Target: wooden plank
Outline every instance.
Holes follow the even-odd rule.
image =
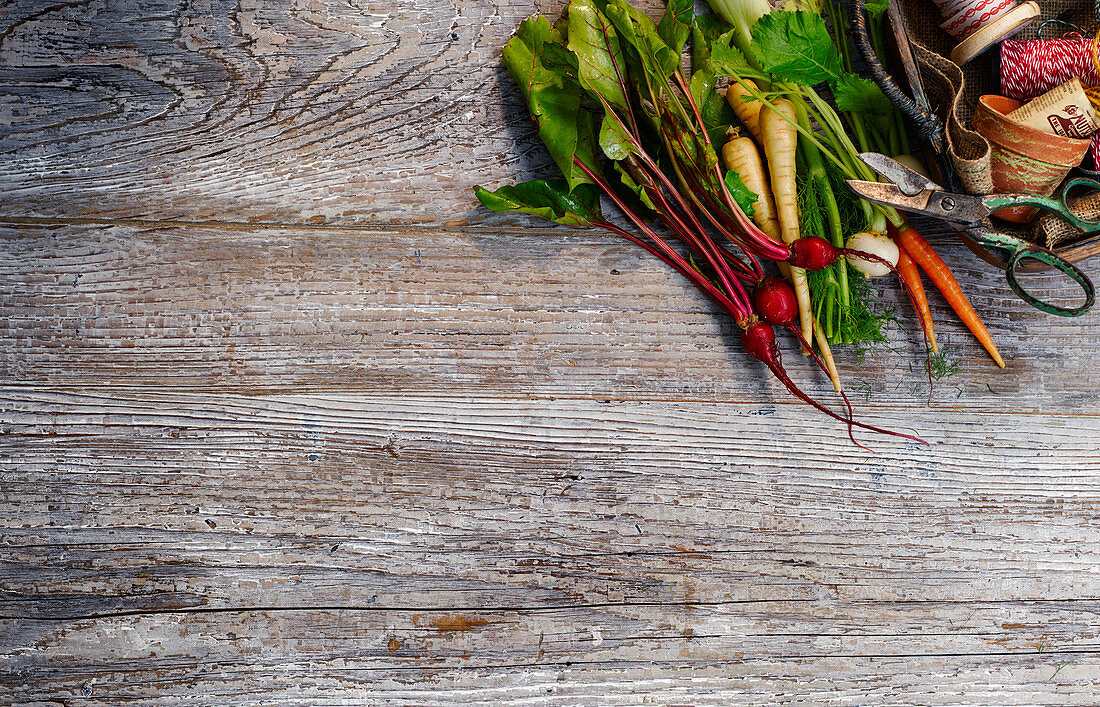
[[[0,230],[0,380],[15,385],[125,388],[146,386],[216,390],[360,390],[397,395],[411,391],[606,399],[745,401],[758,405],[794,404],[786,392],[742,352],[731,324],[679,277],[633,246],[596,234],[563,229],[473,232],[83,225],[51,227],[10,225]],[[1042,315],[1011,296],[1000,274],[983,265],[957,268],[960,280],[985,319],[1010,365],[999,372],[937,296],[932,299],[939,335],[949,341],[959,372],[937,383],[929,402],[921,345],[908,307],[887,282],[882,303],[896,307],[905,329],[891,328],[888,348],[874,349],[861,364],[855,351],[837,354],[858,407],[911,407],[932,427],[940,410],[1031,411],[1054,414],[1095,415],[1099,375],[1089,353],[1100,346],[1100,314],[1071,319]],[[788,346],[786,360],[795,378],[820,395],[830,395],[820,375]],[[955,263],[966,263],[961,245],[943,251]]]
[[[667,609],[433,614],[385,611],[251,612],[227,615],[157,615],[34,626],[38,643],[53,648],[49,660],[37,650],[23,660],[24,683],[17,673],[5,673],[2,683],[14,699],[38,699],[44,693],[89,704],[170,704],[201,698],[231,705],[260,704],[276,698],[312,704],[345,704],[349,700],[383,704],[516,704],[639,703],[656,700],[676,704],[784,704],[888,702],[909,705],[954,704],[1092,704],[1100,681],[1100,664],[1094,650],[1051,645],[1055,639],[1040,628],[1003,629],[1019,618],[1048,621],[1055,632],[1061,620],[1096,623],[1094,613],[1044,607],[936,607],[968,627],[942,621],[930,625],[924,612],[908,620],[906,608],[855,606],[848,632],[822,637],[819,625],[836,621],[846,607],[828,607],[823,619],[813,607],[762,606],[749,608],[686,607],[670,616]],[[867,620],[899,621],[889,628],[903,635],[867,634],[862,627]],[[950,652],[967,643],[980,647],[978,653]],[[904,653],[911,640],[920,653]],[[914,634],[914,628],[944,633]]]
[[[540,6],[512,0],[490,3],[433,0],[365,6],[347,2],[306,2],[298,0],[108,3],[89,11],[85,5],[18,0],[0,20],[0,93],[4,104],[0,144],[0,215],[243,221],[461,224],[474,222],[527,223],[526,219],[493,216],[479,207],[471,189],[476,184],[497,184],[551,174],[552,165],[531,125],[520,96],[498,60],[503,46],[521,19],[540,10],[556,17],[562,3]]]
[[[41,617],[95,614],[98,596],[108,612],[172,607],[305,606],[344,605],[349,591],[376,597],[386,607],[412,600],[435,606],[522,606],[609,602],[675,602],[789,599],[1000,601],[1100,599],[1100,536],[1093,521],[1100,488],[1096,418],[959,413],[943,415],[928,435],[933,446],[880,442],[875,456],[852,447],[835,425],[793,408],[764,413],[749,405],[590,401],[343,396],[212,396],[208,394],[58,394],[11,392],[4,395],[5,529],[9,566],[3,584],[26,600],[48,588],[57,600],[35,600]],[[1048,429],[1034,449],[1019,442],[1029,429]]]
[[[873,457],[847,446],[829,425],[794,408],[759,415],[751,405],[375,396],[124,392],[54,393],[23,388],[4,392],[0,406],[0,459],[5,459],[0,508],[0,686],[15,699],[73,699],[105,704],[214,699],[227,704],[257,704],[276,698],[334,703],[340,699],[430,703],[672,699],[696,703],[906,700],[911,704],[1090,704],[1099,683],[1100,541],[1094,520],[1100,489],[1096,418],[953,413],[939,420],[933,448],[887,444]],[[1037,455],[1019,442],[1028,429],[1055,428]],[[796,435],[808,441],[802,452],[781,441]]]

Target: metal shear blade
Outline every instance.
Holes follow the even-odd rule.
[[[867,152],[858,154],[860,159],[879,174],[894,183],[905,196],[915,196],[926,190],[942,190],[942,187],[921,174],[904,165],[896,160],[879,153]]]
[[[940,219],[963,224],[979,224],[991,211],[982,199],[962,194],[954,194],[943,191],[942,187],[923,175],[895,160],[879,153],[866,152],[859,155],[862,161],[893,184],[854,180],[848,180],[849,186],[858,194],[867,200],[905,211],[920,213]]]
[[[952,194],[940,190],[924,189],[913,195],[907,195],[895,184],[854,180],[848,180],[847,184],[856,194],[869,201],[901,210],[921,214],[956,223],[971,225],[980,223],[989,213],[989,209],[981,199],[965,195]]]

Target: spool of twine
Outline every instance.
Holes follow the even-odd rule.
[[[1000,77],[1002,95],[1021,100],[1029,100],[1037,97],[1075,77],[1080,77],[1090,102],[1100,113],[1100,33],[1093,37],[1085,37],[1076,31],[1060,38],[1025,40],[1006,40],[1001,43]],[[1092,136],[1091,165],[1093,170],[1100,171],[1100,131]]]
[[[983,27],[1012,10],[1017,4],[1016,0],[934,0],[944,20],[940,26],[960,42],[970,37]]]
[[[1097,60],[1097,39],[1073,33],[1061,38],[1025,40],[1006,40],[1001,43],[1000,77],[1002,95],[1020,100],[1027,100],[1037,97],[1075,77],[1080,77],[1086,87],[1100,85],[1100,73]]]
[[[961,66],[1002,40],[1013,35],[1040,15],[1040,6],[1033,0],[1018,1],[1014,0],[934,0],[944,21],[939,26],[959,42],[951,52],[951,60]]]

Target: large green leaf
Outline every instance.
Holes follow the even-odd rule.
[[[503,62],[523,93],[540,137],[571,187],[591,180],[574,162],[575,156],[591,167],[595,169],[594,136],[591,118],[580,105],[581,88],[555,61],[548,64],[547,47],[564,45],[565,38],[544,16],[534,16],[524,21],[503,50]]]
[[[666,7],[657,27],[658,34],[668,47],[677,54],[681,53],[686,42],[691,33],[694,10],[694,0],[667,0]]]
[[[693,100],[699,106],[704,106],[706,102],[715,92],[714,90],[716,79],[715,73],[709,59],[692,75],[689,86]]]
[[[479,186],[475,187],[475,192],[481,203],[491,210],[499,212],[519,212],[532,214],[557,223],[572,226],[588,226],[603,221],[599,204],[599,190],[594,184],[581,184],[570,190],[566,180],[538,180],[501,188],[494,191],[489,191]]]
[[[717,146],[724,145],[727,139],[726,132],[733,125],[740,123],[724,94],[712,90],[706,97],[700,108],[700,111],[704,126],[713,144]]]
[[[764,15],[753,25],[751,48],[753,58],[763,70],[779,79],[803,85],[814,85],[837,77],[842,72],[842,59],[837,51],[822,17],[812,13],[800,11],[796,12],[774,12]]]
[[[593,0],[572,0],[567,8],[568,22],[568,48],[578,59],[578,78],[582,86],[611,106],[624,112],[629,112],[629,100],[626,92],[627,80],[627,69],[615,28],[597,8]]]
[[[604,13],[614,25],[619,34],[620,40],[632,48],[638,61],[649,75],[649,83],[655,87],[664,83],[679,67],[680,55],[669,47],[659,35],[656,26],[649,17],[625,0],[609,0]]]

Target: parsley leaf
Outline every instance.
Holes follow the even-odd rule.
[[[873,81],[848,73],[843,73],[831,84],[837,111],[857,113],[873,124],[884,134],[889,133],[894,116],[894,106]]]
[[[748,77],[755,76],[759,73],[751,67],[743,53],[733,45],[735,30],[730,30],[715,39],[711,44],[710,61],[716,75]]]
[[[836,105],[839,111],[847,111],[880,115],[891,115],[894,106],[874,82],[868,79],[862,78],[850,73],[843,73],[833,83],[832,88]]]

